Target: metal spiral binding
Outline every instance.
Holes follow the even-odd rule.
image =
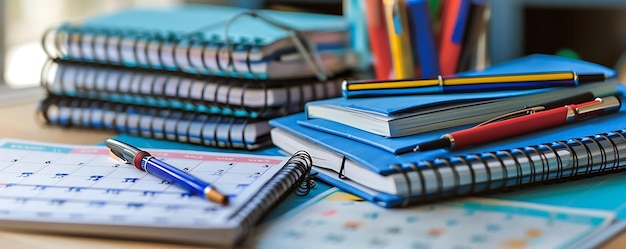
[[[422,203],[446,198],[481,194],[533,185],[567,181],[579,178],[626,170],[626,157],[620,156],[626,154],[626,129],[606,133],[525,147],[445,158],[438,158],[417,163],[405,163],[404,165],[392,164],[388,166],[403,175],[407,183],[406,195],[403,199],[402,205],[406,206],[410,203]],[[420,184],[420,192],[414,193],[413,184]],[[443,170],[451,172],[451,177],[446,178],[442,174]],[[461,175],[459,169],[467,169],[467,175]],[[485,180],[479,180],[478,175],[485,176]],[[409,176],[413,173],[417,174],[417,178]],[[415,183],[410,179],[418,179]]]
[[[284,115],[302,111],[305,103],[314,99],[335,97],[340,93],[340,83],[334,81],[318,82],[313,79],[295,81],[289,80],[263,80],[241,79],[194,75],[183,73],[169,73],[148,69],[129,69],[125,67],[90,63],[49,60],[42,68],[40,83],[51,94],[72,96],[135,104],[144,104],[209,113],[232,115],[238,116],[247,115],[266,117]],[[278,105],[269,103],[268,95],[270,90],[276,93],[282,92],[286,103]],[[248,104],[250,91],[260,91],[264,94],[262,103]],[[236,90],[241,96],[235,98],[233,94]]]
[[[453,187],[451,191],[452,196],[456,196],[460,195],[461,188],[460,177],[455,167],[451,167],[453,166],[448,158],[437,158],[435,161],[441,162],[452,170],[454,178],[454,182]],[[418,167],[414,165],[413,169],[418,169]],[[422,176],[420,179],[424,179]]]
[[[504,165],[504,163],[502,160],[502,158],[497,156],[496,153],[492,152],[488,152],[484,154],[491,156],[490,157],[494,160],[497,160],[501,167],[500,168],[501,172],[503,172],[503,179],[508,179],[508,173],[507,169]],[[506,182],[504,181],[498,181],[500,182],[500,186],[493,188],[495,189],[499,189],[506,188]],[[506,156],[511,157],[511,154],[507,151],[500,151],[506,155]],[[517,166],[516,168],[517,172],[521,172]],[[514,159],[512,160],[516,160],[518,159]]]
[[[230,219],[240,222],[244,234],[249,233],[265,214],[270,211],[273,206],[282,198],[283,198],[295,188],[298,189],[296,193],[307,194],[313,186],[310,183],[310,174],[312,166],[312,160],[310,155],[304,151],[298,151],[291,156],[282,170],[275,175],[270,181],[263,186],[251,200],[239,210],[232,215]],[[307,188],[303,191],[301,188]]]
[[[285,31],[299,53],[320,81],[324,81],[333,75],[324,66],[314,44],[302,33],[257,11],[248,11],[236,15],[226,22],[209,25],[188,33],[161,32],[149,30],[121,30],[66,24],[46,30],[41,40],[41,45],[45,53],[51,58],[127,66],[128,67],[161,69],[199,74],[244,78],[263,79],[261,75],[252,68],[250,61],[250,53],[262,46],[260,38],[235,40],[228,39],[230,25],[243,16],[250,16]],[[217,34],[207,37],[201,32],[218,25],[224,25],[224,37]],[[236,62],[233,51],[243,51],[246,55],[243,62]],[[192,50],[201,50],[200,63],[191,59]],[[213,51],[211,55],[207,53]]]
[[[169,108],[162,108],[140,105],[135,105],[118,103],[89,99],[50,95],[41,102],[39,109],[39,115],[46,124],[67,127],[75,127],[110,130],[128,134],[159,139],[163,139],[204,145],[212,147],[231,148],[238,148],[251,150],[257,147],[263,147],[272,144],[268,133],[256,138],[246,138],[244,132],[247,126],[255,122],[267,122],[267,120],[256,120],[252,121],[248,118],[232,117],[187,111],[182,111]],[[235,133],[234,127],[241,127],[242,134]],[[227,133],[226,138],[220,135],[221,128]],[[254,147],[248,143],[253,143]]]

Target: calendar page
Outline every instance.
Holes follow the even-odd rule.
[[[229,197],[229,205],[224,206],[201,199],[178,187],[117,160],[109,155],[109,149],[103,146],[79,146],[62,144],[42,143],[8,139],[0,139],[0,220],[64,223],[78,223],[159,227],[205,228],[227,226],[231,217],[267,182],[281,169],[288,159],[287,157],[169,150],[148,150],[152,155],[172,165],[190,173],[210,183]]]
[[[464,198],[452,201],[421,205],[407,208],[386,209],[334,188],[332,188],[306,203],[278,218],[257,231],[248,242],[259,248],[397,248],[427,249],[432,248],[508,248],[512,249],[531,248],[567,248],[605,227],[613,221],[614,216],[611,212],[557,207],[545,205],[481,198]]]

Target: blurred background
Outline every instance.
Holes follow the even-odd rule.
[[[626,49],[626,0],[554,0],[550,1],[536,0],[491,1],[491,11],[488,38],[488,56],[491,63],[496,63],[533,53],[559,54],[583,59],[618,69],[621,68],[620,57]],[[40,44],[40,38],[46,29],[60,24],[66,21],[79,22],[89,17],[129,7],[147,5],[154,6],[175,4],[184,2],[242,6],[250,8],[265,8],[317,12],[341,15],[343,6],[350,0],[308,0],[272,0],[264,1],[228,0],[93,0],[89,1],[75,0],[0,0],[0,69],[0,85],[5,85],[1,89],[33,87],[39,84],[39,71],[46,59]]]

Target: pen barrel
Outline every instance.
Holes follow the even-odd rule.
[[[569,107],[562,107],[525,116],[488,124],[456,132],[450,133],[450,135],[453,139],[453,148],[457,148],[489,142],[504,138],[515,136],[556,126],[561,125],[567,122],[568,111]]]
[[[206,196],[204,190],[210,186],[207,183],[200,180],[193,176],[187,172],[170,165],[151,156],[143,158],[141,162],[144,170],[149,173],[156,176],[161,179],[169,182],[195,194],[203,198]]]
[[[467,92],[484,91],[496,91],[515,90],[519,90],[538,89],[552,87],[571,87],[576,86],[576,82],[573,80],[555,80],[551,81],[540,81],[512,82],[490,83],[482,83],[459,85],[444,85],[442,91],[449,93]]]

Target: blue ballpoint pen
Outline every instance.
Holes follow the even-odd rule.
[[[128,163],[132,163],[137,169],[147,172],[164,180],[170,182],[183,188],[202,198],[225,205],[228,203],[228,198],[214,188],[209,184],[197,178],[186,172],[164,162],[152,156],[147,152],[120,141],[112,139],[107,139],[105,143],[108,148],[110,148],[112,154]]]

